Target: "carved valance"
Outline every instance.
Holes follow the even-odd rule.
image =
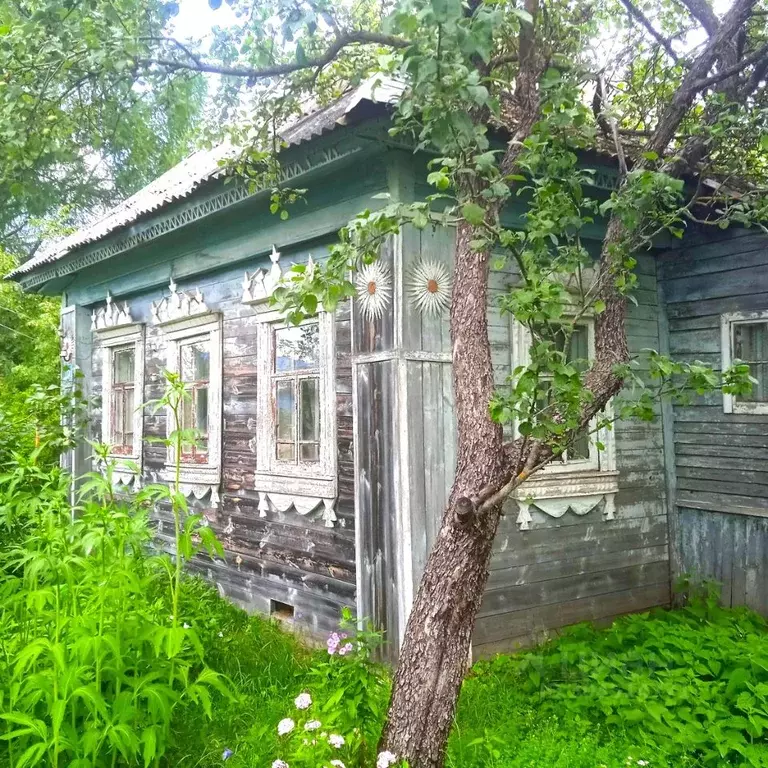
[[[155,325],[162,325],[208,313],[209,310],[204,301],[203,295],[198,288],[193,292],[179,291],[172,277],[169,284],[170,295],[162,298],[159,302],[152,302],[151,308],[152,320]]]
[[[268,300],[282,279],[283,273],[280,263],[281,253],[273,246],[270,256],[271,266],[268,271],[260,268],[252,274],[245,273],[242,284],[243,289],[242,302],[248,304],[253,305],[260,311],[267,306]],[[310,255],[307,265],[308,270],[313,269],[314,264]]]
[[[131,311],[127,302],[123,303],[122,307],[113,301],[111,294],[108,291],[105,306],[93,311],[91,317],[91,331],[97,331],[104,330],[133,324],[133,320],[131,315]]]

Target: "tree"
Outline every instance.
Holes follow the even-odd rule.
[[[505,497],[585,434],[615,418],[605,410],[614,397],[634,382],[624,320],[634,284],[634,253],[662,232],[679,237],[689,221],[714,226],[765,219],[768,41],[759,0],[736,0],[721,17],[703,0],[660,0],[640,6],[633,0],[573,4],[550,0],[401,0],[390,6],[337,7],[326,0],[242,4],[233,0],[243,18],[242,26],[222,32],[209,57],[171,40],[133,55],[133,66],[160,79],[194,71],[224,76],[223,104],[233,105],[239,87],[249,87],[266,120],[247,132],[251,145],[245,156],[260,172],[259,183],[276,183],[270,154],[276,145],[276,127],[307,93],[325,99],[371,71],[401,77],[408,86],[396,108],[393,129],[433,156],[427,180],[436,191],[424,201],[363,212],[343,230],[327,264],[310,273],[299,271],[278,299],[295,320],[314,310],[319,298],[327,309],[350,291],[349,271],[378,258],[381,242],[404,225],[427,227],[434,220],[457,227],[451,322],[458,461],[449,501],[408,621],[381,746],[417,768],[441,765],[468,654],[475,617],[485,588],[488,562]],[[521,283],[503,298],[503,308],[526,326],[533,340],[530,364],[514,372],[508,393],[495,392],[486,318],[489,268],[493,252],[516,263]],[[617,414],[652,418],[655,399],[719,387],[736,393],[748,385],[748,368],[738,363],[719,379],[703,365],[678,363],[652,353],[649,366],[655,386],[645,388]],[[607,201],[590,195],[587,174],[578,167],[573,149],[598,144],[612,148],[620,171],[619,186]],[[595,315],[595,357],[577,362],[568,354],[575,327],[586,311]],[[593,261],[579,239],[584,224],[602,215],[607,229],[599,259]],[[522,230],[503,226],[502,211],[512,195],[526,194],[529,207]],[[502,423],[516,421],[520,437],[505,443]]]
[[[82,221],[83,211],[102,208],[132,193],[185,156],[200,115],[205,88],[203,77],[189,72],[172,80],[155,77],[134,67],[134,57],[153,41],[143,38],[161,38],[168,19],[178,10],[177,4],[160,0],[123,0],[119,2],[55,2],[51,0],[0,0],[0,201],[0,244],[21,258],[29,257],[45,237],[53,236]]]

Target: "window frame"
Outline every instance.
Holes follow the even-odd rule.
[[[115,353],[122,349],[134,348],[134,376],[133,381],[134,401],[133,424],[133,439],[130,453],[116,452],[110,451],[109,458],[115,460],[118,471],[136,473],[126,466],[125,462],[136,464],[141,471],[143,451],[143,424],[145,339],[144,326],[140,323],[95,330],[102,349],[102,407],[101,440],[112,447],[114,423],[114,402],[113,398]]]
[[[221,479],[222,429],[222,393],[223,371],[222,332],[221,313],[206,312],[201,314],[164,321],[156,324],[163,333],[166,344],[166,367],[171,372],[179,375],[181,348],[186,344],[208,339],[210,346],[209,357],[208,450],[205,462],[184,461],[184,455],[180,464],[182,485],[191,487],[209,486],[212,492],[212,502],[217,504]],[[167,448],[165,466],[161,477],[167,481],[173,480],[175,470],[175,449],[170,444]],[[173,431],[173,413],[169,406],[166,410],[166,436],[170,436]]]
[[[317,314],[301,322],[299,326],[314,323],[319,325],[318,365],[317,372],[305,375],[301,372],[293,371],[282,374],[275,371],[275,331],[291,326],[280,313],[273,311],[257,313],[257,356],[258,378],[257,395],[258,411],[263,417],[257,420],[255,441],[256,458],[255,489],[277,493],[281,487],[280,478],[290,480],[284,488],[301,495],[336,497],[336,408],[335,385],[335,326],[333,314],[320,310]],[[299,422],[295,423],[297,456],[294,462],[277,460],[277,415],[274,395],[275,381],[292,379],[298,382],[303,378],[316,378],[319,382],[319,410],[320,422],[319,445],[319,462],[302,462],[299,455]],[[297,402],[299,393],[297,386]]]
[[[733,353],[734,349],[734,328],[739,325],[750,324],[768,323],[768,309],[762,310],[725,313],[721,315],[721,352],[722,370],[727,369],[735,358]],[[744,414],[761,415],[768,414],[768,402],[751,402],[739,401],[735,395],[723,392],[723,411],[727,414]]]
[[[540,476],[571,474],[602,474],[616,471],[614,430],[610,430],[604,427],[595,432],[590,432],[589,447],[589,458],[550,463],[540,471]],[[513,370],[518,366],[528,365],[530,361],[531,334],[525,326],[513,320]],[[587,327],[587,345],[589,360],[594,359],[595,349],[595,329],[593,316],[585,315],[576,323]],[[610,402],[602,413],[610,418],[612,414],[612,405]],[[599,441],[605,446],[605,450],[599,451],[595,442]],[[514,437],[519,437],[517,422],[514,426]],[[591,425],[597,422],[597,417],[591,421]]]

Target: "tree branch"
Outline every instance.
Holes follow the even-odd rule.
[[[673,50],[669,41],[655,29],[653,25],[646,15],[630,0],[620,0],[631,16],[641,23],[667,53],[676,64],[679,60],[677,55]]]
[[[284,63],[262,68],[233,67],[202,61],[187,63],[171,59],[155,58],[136,58],[136,64],[143,66],[161,66],[170,71],[187,70],[255,80],[284,75],[298,71],[326,66],[346,47],[353,44],[374,44],[398,48],[408,47],[412,42],[399,37],[364,31],[349,32],[336,38],[323,55],[303,62]]]
[[[766,43],[750,55],[739,61],[735,64],[709,77],[695,83],[694,88],[698,91],[702,90],[738,74],[748,67],[753,64],[765,64],[763,60],[768,59],[768,43]]]
[[[710,37],[714,36],[720,24],[719,20],[709,4],[707,0],[680,0],[691,14],[701,25]]]

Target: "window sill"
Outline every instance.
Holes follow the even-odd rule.
[[[219,489],[221,476],[219,467],[190,464],[181,464],[179,479],[181,493],[188,498],[192,496],[199,500],[210,494],[211,504],[218,505],[220,501]],[[166,464],[160,475],[162,481],[172,485],[176,478],[176,469],[174,464]]]
[[[558,519],[569,511],[577,515],[582,516],[593,510],[605,499],[603,514],[605,520],[613,520],[615,516],[615,496],[618,491],[618,481],[619,473],[615,471],[601,471],[592,469],[568,472],[562,471],[548,474],[542,473],[524,484],[511,495],[516,500],[519,510],[517,521],[521,531],[529,530],[532,522],[531,506],[554,518]]]
[[[334,509],[337,496],[337,480],[335,476],[317,476],[313,477],[259,472],[254,476],[254,489],[259,493],[259,516],[265,518],[273,510],[283,513],[293,508],[299,515],[305,516],[316,510],[322,510],[322,519],[326,527],[333,527],[337,519]]]

